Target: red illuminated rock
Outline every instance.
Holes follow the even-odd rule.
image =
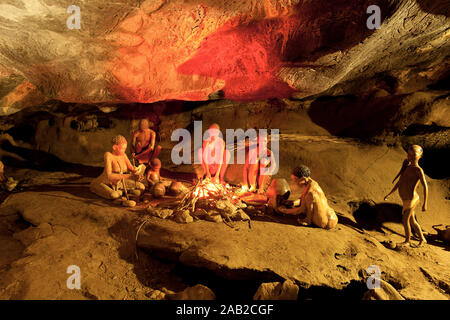
[[[30,104],[27,100],[29,95],[12,83],[21,77],[26,85],[36,91],[33,101],[36,105],[47,99],[57,99],[67,102],[97,103],[138,102],[148,103],[165,100],[206,100],[212,96],[241,101],[250,101],[293,96],[299,98],[319,94],[343,94],[364,92],[376,86],[380,73],[399,83],[390,93],[418,90],[444,77],[448,68],[444,61],[448,55],[449,9],[444,1],[427,1],[403,2],[392,7],[387,0],[366,0],[310,1],[294,0],[236,1],[198,0],[184,1],[146,0],[137,7],[135,1],[125,0],[105,6],[94,0],[81,4],[81,29],[67,29],[67,2],[54,0],[50,6],[45,0],[17,1],[0,5],[0,82],[4,88],[0,91],[3,113],[11,113]],[[366,25],[368,5],[380,5],[383,25],[380,30],[369,30]],[[361,79],[365,80],[365,86],[361,86]]]

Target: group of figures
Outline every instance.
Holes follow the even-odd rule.
[[[122,197],[124,192],[129,192],[134,195],[139,196],[143,193],[146,187],[142,182],[144,179],[144,174],[149,185],[153,185],[159,182],[160,177],[161,161],[157,158],[161,150],[161,146],[155,146],[156,138],[156,133],[150,127],[150,122],[146,119],[142,119],[139,124],[139,129],[134,132],[132,140],[132,164],[126,153],[128,144],[126,138],[120,134],[112,138],[112,150],[104,154],[104,169],[101,175],[92,181],[90,185],[90,190],[99,196],[106,199],[118,199]],[[138,160],[138,166],[135,165]]]
[[[337,224],[337,216],[333,209],[328,205],[327,200],[322,190],[317,182],[310,178],[310,169],[303,165],[294,169],[292,173],[292,181],[299,186],[303,187],[303,192],[299,200],[294,203],[294,208],[287,208],[284,204],[289,196],[288,189],[285,182],[276,180],[273,181],[270,189],[269,200],[269,205],[276,210],[285,214],[296,214],[306,213],[306,218],[299,221],[302,225],[313,224],[322,228],[329,229],[334,228]],[[422,184],[424,193],[422,211],[427,211],[428,188],[424,172],[419,165],[419,161],[423,154],[423,149],[417,145],[411,145],[407,152],[407,157],[404,161],[400,170],[393,181],[395,185],[391,191],[384,199],[386,201],[397,189],[403,202],[402,213],[402,221],[405,232],[405,241],[399,245],[406,246],[411,246],[411,226],[419,238],[419,242],[417,246],[418,248],[427,242],[423,232],[416,218],[415,210],[420,201],[417,189],[419,182]]]
[[[285,179],[275,179],[271,181],[271,172],[263,171],[276,161],[272,151],[267,148],[267,137],[261,135],[257,137],[256,145],[249,149],[243,171],[243,181],[241,193],[254,192],[266,195],[268,199],[267,207],[278,213],[289,215],[307,215],[298,221],[300,225],[315,225],[321,228],[328,229],[334,228],[338,222],[338,218],[335,212],[329,205],[326,197],[318,182],[312,179],[310,169],[303,165],[294,168],[291,175],[292,182],[303,190],[300,198],[293,202],[288,200],[290,193],[289,185]],[[99,177],[93,180],[90,186],[91,191],[106,199],[117,199],[123,196],[123,191],[139,196],[145,191],[144,178],[151,187],[160,180],[161,161],[157,158],[161,151],[161,147],[155,145],[156,134],[150,127],[149,121],[144,119],[140,121],[139,128],[133,135],[132,142],[132,164],[126,154],[127,140],[121,135],[115,136],[112,141],[112,151],[104,153],[104,171]],[[403,203],[402,215],[406,238],[404,244],[409,245],[411,237],[411,226],[420,237],[419,246],[427,242],[414,214],[420,198],[417,193],[417,187],[420,181],[424,188],[424,202],[422,210],[427,211],[428,189],[424,174],[418,163],[423,154],[421,146],[414,145],[409,148],[407,157],[394,181],[400,178],[390,193],[386,196],[385,201],[393,193],[398,190]],[[202,148],[197,151],[203,170],[203,175],[199,179],[208,179],[215,183],[225,183],[225,174],[230,161],[230,153],[226,146],[225,141],[221,138],[219,125],[214,124],[209,127],[209,137],[203,143]],[[137,160],[138,166],[134,165]]]

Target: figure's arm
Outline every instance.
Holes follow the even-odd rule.
[[[424,197],[422,211],[426,211],[427,209],[428,191],[428,187],[424,173],[422,169],[420,169],[420,180],[424,190]]]
[[[151,138],[150,149],[153,150],[154,150],[156,139],[156,135],[155,131],[154,131],[150,129],[151,134]]]
[[[225,150],[225,142],[221,143],[219,144],[221,144],[221,148],[220,153],[218,157],[219,160],[220,158],[219,166],[217,171],[215,175],[215,179],[219,178],[220,172],[223,165]]]
[[[399,181],[398,181],[393,188],[389,194],[384,197],[385,202],[390,196],[391,195],[398,189],[399,185]]]
[[[211,178],[211,175],[209,169],[209,158],[205,158],[205,153],[207,152],[208,144],[207,142],[204,142],[202,150],[202,160],[205,166],[206,176],[207,178]]]
[[[280,207],[276,209],[279,211],[285,214],[292,215],[298,215],[302,213],[301,209],[300,207],[290,208]]]
[[[134,132],[131,145],[130,147],[132,154],[135,154],[136,150],[136,142],[138,134],[137,130],[136,132]]]
[[[406,159],[405,159],[402,165],[402,167],[399,172],[395,177],[392,182],[393,183],[399,178],[406,168],[408,164],[408,160]]]
[[[132,165],[129,159],[125,153],[124,157],[125,159],[125,163],[126,165],[128,170],[134,173],[137,169],[137,168]]]
[[[279,211],[285,214],[294,215],[298,215],[305,212],[306,208],[306,201],[301,201],[301,199],[299,199],[294,202],[294,208],[285,208],[281,207],[277,209]],[[300,203],[300,206],[295,207],[295,203]]]

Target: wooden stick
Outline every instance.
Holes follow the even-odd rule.
[[[125,195],[128,201],[129,201],[129,198],[126,186],[124,177],[122,176],[122,180],[121,180],[123,184],[124,192],[125,190]],[[122,171],[120,168],[120,174],[122,175]]]
[[[135,159],[136,158],[132,157],[133,165],[134,168],[136,168],[135,163]],[[134,179],[135,183],[135,190],[137,187],[137,181],[135,180]]]

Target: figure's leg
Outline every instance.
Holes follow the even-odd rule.
[[[248,189],[248,165],[246,164],[243,169],[243,183],[242,185],[244,189]]]
[[[418,234],[420,239],[419,242],[419,246],[420,246],[425,243],[427,243],[427,242],[424,236],[421,228],[417,221],[415,216],[414,209],[412,209],[411,212],[412,212],[411,223],[414,229],[417,233]]]
[[[221,168],[220,175],[220,181],[221,183],[225,183],[224,178],[228,165],[230,162],[231,155],[229,151],[230,150],[225,150],[224,155],[223,163]]]
[[[153,149],[153,153],[152,151],[149,158],[149,163],[155,158],[157,158],[161,152],[162,148],[162,147],[158,145],[159,146],[156,146],[154,150]]]
[[[269,175],[263,175],[262,173],[266,167],[267,166],[261,165],[259,169],[258,188],[258,192],[262,193],[266,191],[270,183],[271,177],[273,176]]]
[[[332,208],[329,208],[328,215],[328,223],[326,228],[329,229],[333,229],[338,224],[338,220],[337,216],[335,212]]]
[[[198,158],[201,163],[202,169],[203,169],[203,173],[201,177],[199,175],[199,178],[205,178],[206,172],[207,174],[206,169],[206,165],[204,161],[203,160],[203,148],[201,148],[197,151],[198,153]]]
[[[119,191],[114,190],[110,187],[105,184],[101,183],[91,183],[90,188],[91,191],[101,197],[107,199],[112,199],[110,200],[116,199],[121,197],[121,192]]]
[[[405,231],[405,242],[404,240],[403,244],[410,244],[411,233],[411,229],[410,222],[412,211],[411,213],[411,208],[407,207],[406,208],[404,207],[402,214],[402,221]]]
[[[248,181],[249,179],[250,189],[249,191],[253,192],[256,191],[257,185],[256,187],[256,182],[258,173],[259,165],[257,164],[250,164],[249,166]]]
[[[139,190],[144,191],[145,189],[145,185],[142,183],[138,181],[131,179],[126,179],[125,182],[127,190]]]
[[[314,205],[311,201],[311,203],[306,204],[305,208],[306,210],[306,218],[304,219],[298,219],[299,224],[304,226],[308,226],[312,224],[314,211]]]
[[[138,160],[139,164],[148,164],[150,159],[151,154],[150,150],[147,150],[135,155],[135,158]]]

